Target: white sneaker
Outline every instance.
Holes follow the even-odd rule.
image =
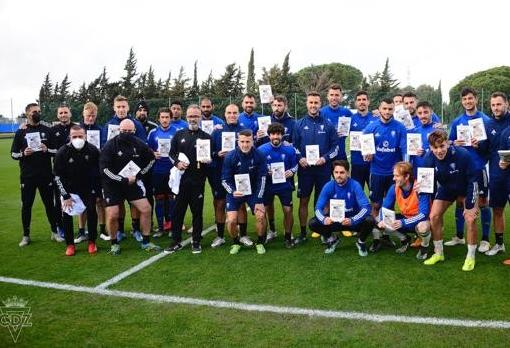
[[[29,245],[31,242],[31,240],[29,236],[23,236],[23,237],[19,244],[19,247],[23,247]]]
[[[482,253],[486,253],[487,252],[491,249],[490,243],[488,241],[482,240],[479,245],[478,250],[478,252]]]
[[[99,237],[103,240],[106,241],[110,241],[111,239],[111,237],[110,236],[106,234],[100,233]]]
[[[244,245],[248,247],[249,247],[253,246],[253,242],[251,240],[248,236],[244,236],[240,238],[240,242]]]
[[[452,246],[461,245],[465,245],[465,239],[463,238],[459,238],[456,236],[455,236],[449,241],[444,243],[445,246]]]
[[[52,231],[51,236],[51,240],[53,240],[60,243],[65,241],[65,239],[61,237],[60,236],[58,233],[53,233]]]
[[[221,245],[225,244],[225,239],[221,237],[216,237],[211,244],[211,247],[214,248],[220,247]]]
[[[84,234],[79,234],[78,233],[77,238],[74,239],[74,243],[77,244],[81,243],[82,242],[87,240],[88,239],[86,235],[83,233]]]
[[[484,253],[486,254],[484,255],[493,256],[499,253],[500,252],[506,252],[504,244],[498,245],[500,244],[495,244],[491,249]]]
[[[275,231],[268,230],[270,231],[267,233],[266,242],[270,242],[272,240],[276,238],[277,234],[277,232]]]

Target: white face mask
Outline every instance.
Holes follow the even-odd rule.
[[[84,147],[85,141],[84,139],[78,138],[74,138],[76,139],[72,139],[71,142],[73,146],[75,149],[80,150]]]

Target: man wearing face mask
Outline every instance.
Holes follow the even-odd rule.
[[[57,234],[54,212],[53,192],[53,178],[51,166],[51,156],[56,152],[53,141],[51,129],[50,128],[40,124],[41,115],[40,106],[36,103],[31,103],[26,106],[25,111],[28,121],[25,128],[17,130],[11,148],[11,157],[15,160],[19,160],[20,170],[20,175],[22,210],[23,238],[19,244],[20,248],[26,246],[31,243],[30,234],[31,212],[35,197],[36,189],[38,189],[46,211],[46,215],[51,229],[51,239],[60,242],[64,241]]]
[[[189,205],[192,215],[192,223],[193,227],[192,236],[192,253],[196,254],[201,253],[201,235],[203,228],[203,215],[204,193],[207,164],[212,160],[212,151],[211,136],[199,128],[199,124],[201,116],[201,111],[199,105],[193,104],[187,108],[186,115],[188,125],[188,129],[183,129],[177,132],[171,141],[170,154],[169,153],[170,160],[175,167],[184,172],[181,178],[179,186],[179,192],[176,197],[175,207],[172,225],[172,236],[173,242],[169,247],[165,249],[165,253],[173,253],[183,248],[182,242],[182,226],[188,205]],[[209,140],[209,161],[205,161],[201,162],[197,161],[197,139],[202,139]],[[183,154],[187,157],[188,161],[183,160]]]
[[[154,155],[152,150],[141,140],[135,136],[135,125],[132,120],[127,119],[120,123],[119,134],[106,143],[100,155],[100,172],[102,176],[103,192],[106,208],[107,227],[111,238],[111,255],[120,255],[120,247],[118,243],[117,236],[120,205],[126,200],[140,212],[140,227],[143,234],[141,248],[147,251],[160,251],[159,247],[150,242],[150,235],[151,223],[150,219],[151,207],[146,197],[151,193],[147,191],[143,183],[142,178],[147,175],[154,162]]]
[[[75,253],[75,249],[73,233],[73,216],[69,215],[66,210],[73,207],[76,202],[71,198],[71,193],[78,195],[86,207],[88,232],[88,253],[95,254],[97,250],[95,242],[97,235],[97,227],[96,198],[97,192],[95,192],[99,176],[99,150],[93,145],[86,141],[85,129],[78,125],[73,125],[70,130],[70,142],[59,149],[55,157],[54,166],[55,182],[60,194],[62,201],[62,219],[66,244],[66,256],[73,256]]]

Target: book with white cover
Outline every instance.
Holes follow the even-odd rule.
[[[350,150],[353,151],[361,151],[361,137],[363,133],[362,131],[350,131]]]
[[[478,141],[482,141],[487,139],[487,135],[485,129],[484,122],[482,118],[475,118],[477,119],[472,119],[468,121],[468,123],[471,128],[471,132],[472,138],[477,140]]]
[[[273,99],[273,97],[271,85],[259,85],[259,91],[261,103],[264,104],[271,103]]]
[[[212,134],[212,133],[214,129],[214,125],[213,120],[202,120],[201,123],[201,129],[205,132],[209,134],[209,135]]]
[[[207,162],[211,161],[211,144],[210,139],[197,139],[196,142],[196,153],[197,161],[200,162]]]
[[[221,151],[231,151],[235,149],[235,145],[236,133],[234,132],[222,132],[221,142],[222,141]]]
[[[412,117],[408,110],[402,109],[404,108],[400,108],[395,110],[394,114],[394,118],[398,121],[402,123],[406,128],[408,130],[415,128],[414,121],[413,123]]]
[[[421,134],[417,133],[407,133],[407,151],[408,155],[418,155],[418,150],[422,148],[422,143]]]
[[[273,184],[282,183],[286,182],[285,173],[285,167],[284,162],[275,162],[270,164],[271,173],[272,181]]]
[[[169,157],[170,148],[171,146],[171,139],[160,139],[159,137],[158,142],[158,151],[161,157]]]
[[[306,154],[306,159],[309,165],[316,165],[317,162],[320,158],[319,145],[307,145],[305,146]]]
[[[252,195],[250,178],[249,174],[235,174],[234,177],[235,181],[236,191],[243,193],[243,195],[247,196],[248,195]]]
[[[131,160],[126,165],[118,174],[119,175],[126,178],[136,176],[141,169],[138,165]]]
[[[457,125],[457,140],[463,141],[465,142],[465,146],[470,146],[472,145],[471,138],[471,127],[468,125]]]
[[[393,229],[392,225],[395,221],[395,211],[382,207],[382,220],[386,228],[394,230]]]
[[[333,222],[337,222],[341,223],[345,218],[345,200],[339,199],[330,199],[329,214],[330,217]]]
[[[257,120],[258,124],[259,130],[263,131],[266,136],[267,134],[267,130],[269,126],[271,123],[271,117],[269,116],[261,116],[260,118],[259,116]]]
[[[343,116],[338,118],[337,130],[337,134],[340,136],[348,136],[349,134],[351,122],[351,119],[352,118]]]
[[[510,162],[510,150],[498,150],[498,154],[501,160],[505,162]]]
[[[109,140],[113,138],[119,134],[120,132],[120,126],[118,125],[109,124],[108,127],[107,140]]]
[[[368,155],[372,155],[376,153],[375,149],[375,145],[374,136],[371,132],[367,134],[362,134],[361,137],[361,152],[363,156]]]
[[[87,130],[86,134],[87,136],[87,142],[88,142],[93,145],[97,147],[96,148],[100,149],[100,131],[98,130]]]
[[[41,147],[42,144],[40,134],[39,132],[33,132],[31,133],[26,133],[25,137],[27,142],[27,146],[32,149],[32,151],[36,152],[42,150]]]
[[[419,185],[420,183],[420,192],[427,193],[433,193],[434,191],[434,168],[430,168],[418,167],[417,170],[417,181]]]

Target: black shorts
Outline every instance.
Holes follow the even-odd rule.
[[[168,183],[169,181],[169,172],[167,173],[153,173],[152,175],[152,179],[153,193],[156,197],[156,195],[166,194],[170,194],[170,188]]]
[[[121,204],[125,199],[129,202],[141,199],[148,197],[147,196],[146,188],[141,180],[137,180],[134,184],[130,185],[125,185],[119,184],[113,185],[111,184],[107,185],[103,184],[103,195],[105,206],[113,206]]]

